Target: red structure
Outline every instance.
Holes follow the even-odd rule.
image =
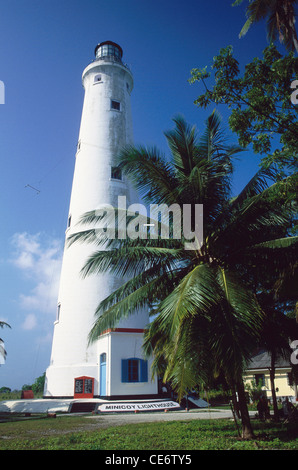
[[[74,379],[74,398],[93,398],[94,394],[94,378],[85,376],[81,376]]]
[[[34,398],[34,394],[32,390],[24,390],[26,391],[22,391],[21,395],[21,399],[32,399]]]

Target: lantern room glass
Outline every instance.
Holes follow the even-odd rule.
[[[99,58],[108,56],[112,56],[119,60],[121,60],[121,51],[116,45],[108,44],[104,44],[98,48],[96,52],[96,58]]]

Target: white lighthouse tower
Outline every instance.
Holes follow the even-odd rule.
[[[157,380],[152,381],[150,371],[151,361],[144,359],[142,349],[144,329],[148,323],[148,312],[138,312],[117,326],[117,328],[104,334],[94,343],[88,346],[88,336],[94,322],[94,313],[99,303],[118,287],[121,280],[114,275],[109,273],[82,277],[81,270],[88,257],[92,254],[97,247],[87,243],[76,243],[70,246],[65,244],[58,299],[57,316],[55,323],[50,364],[47,370],[44,394],[44,398],[85,398],[98,397],[106,399],[133,398],[152,398],[157,396]],[[130,97],[133,87],[133,79],[131,71],[122,61],[122,48],[109,40],[99,44],[95,50],[95,60],[84,69],[82,81],[85,92],[76,158],[66,234],[66,238],[85,227],[77,225],[82,215],[105,204],[117,206],[118,196],[125,196],[128,205],[138,201],[132,200],[132,191],[128,181],[116,168],[116,157],[122,147],[133,142]]]

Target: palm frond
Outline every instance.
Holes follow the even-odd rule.
[[[185,271],[183,269],[173,272],[164,271],[155,266],[155,267],[142,273],[126,282],[100,303],[96,310],[95,315],[96,319],[89,336],[89,341],[94,342],[106,329],[112,329],[123,319],[135,314],[144,308],[150,308],[150,303],[155,301],[167,293],[173,288]]]
[[[94,252],[87,260],[82,269],[82,273],[84,277],[93,274],[110,271],[118,276],[129,276],[136,275],[143,271],[151,268],[162,263],[165,268],[172,270],[177,268],[185,258],[184,248],[174,249],[162,247],[142,246],[126,246],[128,245],[112,250],[105,250]]]
[[[175,189],[177,184],[171,165],[166,162],[165,158],[160,155],[159,151],[155,148],[147,148],[143,146],[136,147],[130,146],[126,146],[120,153],[118,158],[119,162],[119,166],[123,171],[132,181],[144,201],[150,203],[153,201],[155,203],[171,202],[173,203],[177,202],[177,197]]]
[[[295,183],[295,177],[292,176],[268,186],[261,173],[259,178],[253,179],[251,185],[249,184],[239,197],[231,201],[222,212],[216,222],[218,229],[213,232],[210,237],[212,241],[212,253],[214,257],[222,256],[220,257],[228,256],[230,260],[237,257],[241,258],[241,253],[246,254],[248,249],[259,243],[280,237],[286,234],[286,230],[290,227],[293,215],[294,207],[288,202],[293,198],[292,187]],[[234,240],[231,246],[229,240]],[[218,250],[223,250],[220,256]],[[265,188],[261,191],[263,184]]]
[[[178,286],[174,288],[170,294],[161,301],[157,309],[158,317],[157,322],[161,331],[164,331],[169,336],[173,335],[181,322],[186,318],[190,318],[200,312],[200,314],[207,314],[211,307],[218,303],[220,298],[218,286],[214,278],[213,269],[207,265],[201,264],[190,270],[181,281]]]
[[[261,250],[265,249],[276,250],[282,249],[284,253],[284,248],[295,247],[293,248],[297,249],[298,241],[298,236],[294,236],[292,237],[287,237],[271,240],[265,241],[258,244],[255,244],[252,248],[255,250]]]
[[[173,120],[176,125],[175,129],[165,132],[165,135],[170,149],[172,154],[174,167],[175,167],[176,171],[180,172],[184,175],[189,175],[193,168],[195,164],[196,155],[197,151],[197,147],[196,140],[197,140],[195,127],[190,127],[182,117],[180,116],[173,119]]]
[[[162,334],[159,325],[160,318],[158,317],[146,332],[145,335],[144,347],[146,354],[153,356],[153,367],[152,372],[161,375],[164,381],[170,383],[172,388],[178,393],[178,402],[189,390],[193,389],[198,382],[207,383],[210,376],[212,369],[211,353],[208,347],[209,331],[210,320],[204,316],[199,315],[195,317],[184,319],[179,326],[174,335],[170,337]]]
[[[263,319],[262,311],[256,299],[251,292],[240,283],[235,274],[221,268],[218,272],[218,281],[222,288],[223,298],[218,307],[212,311],[212,321],[210,324],[209,333],[210,337],[209,346],[214,355],[214,360],[218,369],[224,371],[235,380],[240,380],[245,362],[248,359],[260,336]],[[221,334],[224,329],[225,333]]]
[[[7,353],[4,347],[3,339],[2,341],[0,337],[0,357],[3,357],[5,359],[7,355]]]
[[[263,313],[255,295],[250,288],[245,287],[240,279],[235,273],[221,267],[218,271],[218,281],[222,288],[222,291],[224,295],[225,303],[231,307],[230,311],[234,316],[235,314],[238,320],[251,338],[258,336],[261,330],[263,319]]]
[[[267,168],[262,167],[257,172],[249,181],[238,195],[230,202],[234,206],[238,204],[240,206],[243,202],[245,200],[251,197],[261,193],[269,187],[270,182],[275,182],[278,173],[275,167],[272,166]]]
[[[246,21],[241,30],[239,34],[239,38],[243,37],[248,31],[253,23],[254,22],[252,17],[249,17]]]

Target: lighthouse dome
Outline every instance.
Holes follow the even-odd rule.
[[[120,61],[121,63],[123,52],[122,48],[117,44],[111,41],[106,41],[98,44],[95,49],[95,53],[96,59],[99,59],[109,57]]]

